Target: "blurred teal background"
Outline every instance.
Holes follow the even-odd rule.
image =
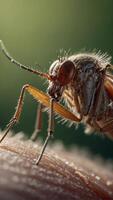
[[[50,64],[58,57],[61,48],[67,51],[71,49],[72,54],[85,48],[87,50],[99,49],[103,52],[106,52],[113,57],[113,1],[111,0],[57,0],[17,0],[0,0],[0,39],[4,41],[5,45],[12,56],[22,63],[31,65],[39,69],[44,72],[48,71]],[[29,83],[46,92],[47,85],[45,81],[34,75],[20,69],[16,66],[12,64],[6,59],[2,53],[0,53],[0,128],[3,129],[13,115],[19,94],[21,89],[24,84]],[[76,131],[74,126],[70,128],[56,122],[55,131],[55,140],[61,140],[68,148],[75,144],[83,148],[87,148],[95,154],[97,154],[109,159],[113,159],[113,142],[106,138],[100,137],[94,134],[90,136],[85,136],[83,127],[81,126]],[[32,133],[34,127],[37,104],[30,95],[26,94],[25,102],[20,122],[14,129],[16,132],[23,131],[30,136]],[[44,112],[43,122],[43,129],[40,137],[45,137],[47,125],[47,114]],[[41,67],[35,66],[38,62]]]

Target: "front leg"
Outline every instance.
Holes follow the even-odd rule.
[[[11,128],[18,122],[22,111],[23,102],[25,90],[30,86],[27,84],[23,86],[21,90],[20,96],[19,97],[17,105],[16,110],[13,117],[11,119],[9,123],[6,127],[6,130],[4,134],[0,140],[0,144],[1,143],[8,133]]]
[[[36,162],[37,166],[38,165],[43,155],[45,149],[50,138],[53,133],[54,123],[53,115],[53,111],[54,111],[59,114],[63,117],[69,120],[75,121],[76,122],[80,122],[81,120],[81,118],[79,118],[65,108],[63,106],[56,102],[52,99],[46,94],[34,87],[28,84],[27,84],[22,87],[22,88],[18,102],[16,109],[16,110],[13,117],[10,121],[10,122],[7,126],[7,128],[5,132],[0,141],[1,142],[2,142],[4,138],[5,138],[9,131],[14,125],[14,124],[18,122],[21,114],[24,101],[23,102],[25,91],[26,91],[32,95],[37,101],[41,102],[44,106],[49,107],[50,107],[49,121],[48,128],[48,134],[46,138],[45,142],[43,146],[39,157]]]

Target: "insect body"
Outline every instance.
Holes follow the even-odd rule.
[[[5,133],[1,139],[0,142],[4,139],[7,134],[14,124],[19,120],[22,109],[24,95],[25,91],[29,92],[36,100],[40,102],[38,112],[37,118],[36,129],[32,136],[32,140],[36,138],[38,133],[41,128],[41,113],[43,106],[50,107],[49,119],[48,130],[48,134],[44,144],[42,148],[41,153],[35,164],[39,164],[49,139],[53,133],[53,111],[59,114],[64,118],[76,123],[83,122],[86,126],[86,131],[91,131],[92,129],[100,132],[113,138],[113,78],[112,74],[107,70],[113,66],[110,63],[110,59],[104,56],[96,54],[90,53],[83,54],[79,54],[67,57],[67,56],[55,61],[50,67],[48,74],[37,71],[33,69],[28,66],[23,65],[18,62],[9,55],[1,40],[1,47],[3,52],[8,59],[13,63],[20,67],[33,73],[49,80],[49,85],[47,90],[49,95],[47,95],[41,91],[28,84],[24,85],[21,92],[16,110],[14,115],[10,122],[7,126]],[[66,101],[67,108],[58,103],[62,98]]]
[[[70,110],[74,114],[78,116],[79,114],[79,120],[86,124],[86,131],[90,131],[92,129],[96,131],[99,131],[109,136],[109,137],[113,137],[113,77],[109,74],[107,69],[111,66],[109,62],[109,57],[108,59],[101,56],[96,55],[92,54],[78,54],[64,59],[63,61],[55,61],[50,68],[50,75],[54,79],[50,83],[48,90],[49,95],[53,98],[57,100],[64,98]]]

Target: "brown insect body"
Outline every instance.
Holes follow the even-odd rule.
[[[70,110],[74,114],[80,116],[81,122],[83,122],[86,126],[86,132],[90,132],[92,130],[100,131],[101,132],[108,135],[109,137],[113,137],[113,101],[111,97],[110,99],[109,90],[108,92],[105,84],[107,75],[108,75],[107,68],[109,64],[108,59],[104,58],[103,59],[97,55],[91,54],[79,54],[70,57],[63,61],[55,61],[50,68],[50,73],[57,81],[50,82],[49,91],[50,96],[55,98],[55,96],[56,96],[58,100],[63,97],[66,102],[66,103]],[[67,76],[64,75],[66,74],[62,74],[62,78],[69,79],[69,83],[68,84],[60,85],[60,81],[58,81],[60,72],[59,72],[62,67],[66,69],[63,71],[68,71]],[[73,70],[70,72],[69,73],[69,68]],[[71,73],[71,79],[69,78],[70,74]],[[56,93],[57,90],[57,95]]]
[[[28,66],[24,65],[20,63],[14,59],[10,55],[6,49],[2,41],[0,41],[1,49],[4,54],[12,63],[16,65],[20,68],[47,79],[49,81],[48,92],[49,96],[38,89],[29,84],[26,84],[22,87],[15,112],[9,123],[6,127],[5,132],[0,140],[0,144],[4,140],[10,129],[19,121],[22,111],[24,100],[24,95],[26,91],[33,96],[39,103],[39,105],[36,120],[36,125],[33,133],[31,137],[33,141],[37,139],[38,134],[41,130],[42,112],[43,107],[49,107],[49,115],[47,136],[36,163],[38,165],[42,157],[46,147],[49,140],[53,134],[54,128],[54,115],[53,111],[62,116],[63,118],[75,123],[84,123],[86,127],[86,132],[97,131],[102,133],[113,139],[113,76],[108,70],[108,68],[112,69],[113,67],[110,63],[110,58],[104,55],[100,55],[92,53],[80,54],[75,55],[67,57],[66,56],[57,60],[50,66],[49,73],[43,73]],[[67,108],[58,103],[62,99],[64,99],[67,105]]]

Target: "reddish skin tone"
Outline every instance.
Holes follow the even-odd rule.
[[[37,199],[40,200],[45,200],[50,199],[57,200],[61,199],[72,200],[82,200],[80,199],[89,200],[113,200],[113,173],[108,167],[105,163],[101,165],[96,161],[92,161],[75,149],[73,153],[66,152],[63,148],[59,150],[59,144],[56,148],[54,144],[54,146],[48,150],[46,152],[43,157],[39,166],[35,165],[36,156],[40,151],[39,147],[40,145],[33,142],[27,140],[19,139],[19,133],[14,137],[7,137],[0,146],[0,199],[5,200],[10,200],[14,199],[19,200],[26,200],[24,199],[33,200]]]

